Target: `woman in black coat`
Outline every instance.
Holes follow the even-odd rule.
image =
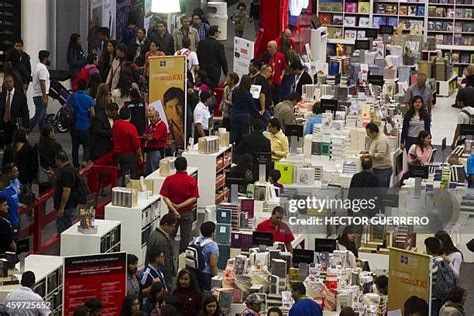
[[[71,78],[71,82],[74,82],[76,77],[84,66],[87,64],[86,56],[82,48],[81,43],[81,38],[80,34],[73,33],[70,38],[67,54],[67,62],[69,66],[69,70]]]
[[[9,163],[13,163],[17,166],[19,171],[19,175],[18,179],[22,185],[31,185],[33,181],[36,177],[38,168],[38,162],[37,153],[33,148],[28,142],[27,137],[27,133],[26,129],[19,129],[14,133],[13,137],[12,144],[7,147],[4,153],[2,164],[2,169]]]

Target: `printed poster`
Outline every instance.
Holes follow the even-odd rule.
[[[234,60],[233,71],[237,73],[240,78],[244,75],[248,75],[249,71],[250,60],[254,58],[254,42],[238,37],[234,37]]]
[[[90,298],[97,298],[102,302],[103,308],[100,315],[106,316],[119,315],[121,310],[123,300],[126,295],[126,277],[127,273],[126,252],[113,253],[94,255],[66,257],[64,267],[64,284],[63,315],[68,316],[72,316],[75,308],[81,305]]]
[[[102,26],[104,27],[108,27],[110,31],[110,38],[112,39],[116,39],[117,32],[116,31],[116,0],[102,0]]]
[[[102,0],[90,0],[89,24],[88,29],[88,39],[87,37],[88,45],[88,50],[89,54],[93,52],[98,48],[99,44],[98,35],[98,30],[100,26],[101,28],[102,22]]]
[[[403,309],[405,301],[412,296],[416,296],[423,299],[429,304],[431,300],[431,257],[427,255],[408,251],[396,248],[389,248],[389,270],[388,307],[388,311],[395,311]]]
[[[161,56],[159,57],[153,57],[149,59],[150,66],[149,81],[149,98],[150,106],[154,108],[159,112],[162,119],[167,125],[169,133],[169,140],[173,141],[176,145],[177,149],[185,149],[186,137],[190,130],[187,130],[187,122],[186,118],[188,114],[186,104],[187,96],[185,92],[187,60],[185,56]]]
[[[118,42],[122,42],[122,37],[123,31],[127,28],[129,16],[129,4],[130,0],[116,0],[116,39]]]

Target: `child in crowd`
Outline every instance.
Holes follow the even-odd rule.
[[[236,37],[238,37],[242,38],[244,33],[245,25],[245,19],[248,18],[246,11],[246,5],[244,2],[240,2],[237,6],[237,8],[233,15],[232,15],[231,19],[235,27],[234,33]]]
[[[275,169],[273,169],[270,173],[268,180],[273,186],[280,189],[280,194],[284,192],[284,186],[277,181],[281,178],[281,173],[279,170]]]

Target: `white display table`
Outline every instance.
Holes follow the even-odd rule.
[[[105,207],[105,219],[108,220],[121,221],[121,250],[136,255],[139,259],[139,264],[144,264],[146,253],[146,247],[149,235],[155,228],[159,226],[161,197],[154,195],[146,199],[139,199],[136,207],[131,208],[115,206],[110,203]]]
[[[232,161],[232,154],[231,147],[222,147],[218,152],[210,154],[202,154],[197,151],[186,151],[181,155],[186,158],[189,166],[198,168],[199,172],[198,183],[200,190],[200,197],[197,204],[198,208],[204,208],[210,205],[217,205],[225,199],[224,195],[222,194],[225,189],[225,180],[224,175],[226,170],[230,168]]]
[[[77,225],[72,226],[61,234],[60,251],[60,256],[71,256],[103,253],[112,252],[117,252],[121,250],[120,241],[121,240],[120,231],[121,222],[114,220],[95,220],[95,224],[98,228],[97,233],[91,234],[85,234],[78,231]]]
[[[25,258],[25,271],[31,271],[35,274],[36,282],[34,290],[37,293],[47,302],[51,302],[51,310],[53,314],[62,315],[62,300],[63,278],[63,272],[64,258],[57,256],[35,255],[30,255]],[[22,287],[19,283],[18,285],[2,286],[0,288],[0,302],[2,302],[11,291]],[[21,281],[21,274],[15,274],[19,281]],[[19,264],[17,264],[17,269],[19,268]]]

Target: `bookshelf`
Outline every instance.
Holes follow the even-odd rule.
[[[327,43],[346,44],[353,44],[357,38],[365,38],[365,30],[363,29],[370,27],[371,1],[357,0],[318,0],[318,14],[321,24],[327,27],[328,31],[328,38],[331,40]]]
[[[70,256],[117,252],[121,251],[121,222],[113,220],[95,220],[95,224],[98,228],[96,233],[85,234],[78,231],[77,225],[72,226],[61,234],[60,253],[61,256]]]
[[[21,0],[4,0],[0,2],[0,66],[0,70],[4,69],[3,68],[3,63],[8,49],[14,45],[13,41],[17,38],[21,38]]]
[[[473,18],[474,14],[474,0],[429,0],[428,7],[428,21],[427,30],[428,36],[435,36],[437,40],[437,48],[450,55],[450,60],[453,65],[453,73],[461,75],[464,68],[474,61],[474,46],[474,22]]]
[[[159,226],[161,198],[157,194],[147,199],[139,199],[136,207],[129,208],[112,205],[110,202],[105,208],[105,220],[121,221],[121,251],[134,254],[139,258],[139,263],[142,264],[145,262],[146,250],[148,238],[150,234],[155,228]]]
[[[230,170],[232,159],[232,151],[230,146],[221,148],[216,153],[206,154],[199,153],[197,150],[193,151],[185,151],[182,156],[187,159],[189,167],[195,167],[199,169],[198,185],[200,189],[200,197],[198,200],[198,207],[203,208],[210,205],[217,205],[226,200],[229,194],[229,190],[225,186],[225,172]]]

